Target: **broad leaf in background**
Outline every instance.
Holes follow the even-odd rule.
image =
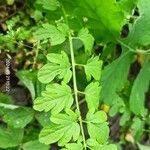
[[[9,104],[13,104],[14,103],[13,99],[10,95],[6,95],[6,94],[0,92],[0,103]]]
[[[51,122],[49,118],[50,118],[51,113],[49,112],[45,113],[47,112],[36,112],[35,117],[40,124],[41,125],[44,127],[49,125]]]
[[[107,66],[106,66],[102,72],[102,77],[101,82],[102,86],[101,95],[101,99],[107,104],[111,105],[113,102],[118,96],[116,95],[116,91],[119,90],[121,90],[127,80],[127,76],[129,71],[130,65],[133,61],[134,56],[131,52],[127,52],[123,54],[117,59]]]
[[[59,79],[63,79],[63,81],[67,83],[68,82],[70,81],[72,74],[72,73],[70,69],[71,66],[67,55],[66,53],[62,51],[61,54],[51,53],[47,55],[47,59],[51,62],[45,65],[39,70],[38,75],[38,79],[43,83],[48,83],[52,81],[55,77],[58,77]]]
[[[30,141],[26,143],[24,143],[22,147],[23,147],[23,150],[49,150],[49,145],[46,145],[41,143],[37,140],[33,141]]]
[[[78,3],[80,4],[76,11],[76,14],[81,17],[81,18],[90,30],[92,30],[94,34],[94,37],[100,41],[108,41],[113,40],[117,37],[118,37],[122,27],[124,19],[124,15],[116,1],[117,0],[92,0],[94,1],[86,0],[80,0]]]
[[[118,3],[122,9],[123,10],[124,10],[125,15],[128,19],[132,14],[134,8],[135,8],[138,1],[139,0],[120,0]]]
[[[87,28],[83,28],[79,31],[78,36],[78,37],[83,43],[85,48],[85,52],[87,53],[91,53],[91,51],[93,47],[94,43],[94,39],[92,35],[90,34],[89,33],[88,29]]]
[[[55,0],[37,0],[36,3],[42,5],[43,8],[47,10],[54,11],[60,6],[59,1]]]
[[[40,111],[46,110],[45,111],[47,112],[51,110],[52,115],[53,114],[56,114],[63,110],[65,108],[70,108],[73,103],[73,99],[71,91],[71,88],[67,85],[64,83],[63,82],[60,86],[60,84],[54,83],[56,84],[51,84],[47,85],[46,89],[47,90],[42,92],[42,96],[35,99],[34,102],[34,109]]]
[[[37,71],[32,71],[24,70],[20,70],[22,71],[18,71],[16,74],[17,76],[26,87],[27,87],[31,94],[32,98],[33,101],[35,98],[35,97],[40,96],[41,91],[45,88],[45,85],[42,84],[38,81],[37,76]]]
[[[75,141],[79,138],[80,132],[80,127],[78,123],[78,117],[73,111],[72,113],[71,109],[68,114],[58,114],[51,117],[50,120],[55,124],[52,124],[42,129],[41,133],[39,138],[40,142],[47,144],[49,144],[54,143],[58,141],[58,145],[63,146],[68,143],[72,138],[74,142]],[[71,114],[70,112],[71,111]]]
[[[150,29],[149,31],[150,23],[150,1],[148,0],[139,0],[138,2],[138,6],[137,6],[139,10],[140,15],[138,19],[134,22],[133,27],[129,30],[131,30],[127,39],[128,46],[129,45],[130,45],[135,48],[139,46],[139,48],[142,46],[148,46],[150,43]]]
[[[149,60],[147,61],[146,61],[137,77],[135,81],[134,82],[131,93],[130,98],[130,107],[131,111],[138,115],[143,115],[145,110],[145,105],[144,107],[145,101],[145,95],[148,90],[150,83],[150,60]]]
[[[3,117],[3,121],[7,123],[8,125],[13,127],[16,128],[23,128],[29,123],[30,123],[33,118],[34,111],[32,109],[23,107],[18,107],[20,108],[12,109],[14,110],[9,109],[5,111],[5,113]]]
[[[53,25],[46,23],[48,24],[43,24],[41,28],[38,28],[37,32],[36,30],[34,34],[35,39],[40,40],[44,40],[49,39],[52,46],[57,45],[63,43],[66,39],[64,33],[63,33],[59,30]]]
[[[106,114],[104,112],[100,111],[101,112],[97,112],[94,114],[88,114],[86,118],[87,123],[87,127],[90,138],[94,139],[100,144],[106,144],[107,141],[109,136],[109,129],[107,121],[106,123],[107,118]]]
[[[93,112],[94,111],[98,109],[100,96],[100,92],[101,88],[99,82],[91,82],[85,89],[85,97],[88,107],[89,110]]]
[[[4,148],[5,150],[5,148],[14,147],[18,146],[21,142],[23,137],[23,129],[6,128],[1,128],[0,126],[0,148]]]
[[[101,77],[101,73],[102,63],[101,59],[100,61],[98,56],[95,57],[92,57],[88,60],[86,65],[84,66],[85,70],[85,73],[88,81],[92,80],[91,79],[92,76],[95,80],[99,81]]]

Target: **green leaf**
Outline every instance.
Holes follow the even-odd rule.
[[[91,150],[117,150],[117,146],[115,144],[103,145],[99,144],[95,139],[89,139],[88,138],[87,143]]]
[[[56,0],[37,0],[36,2],[37,4],[41,4],[44,9],[52,11],[56,10],[60,5],[58,1]]]
[[[68,34],[70,31],[69,27],[67,27],[69,26],[64,23],[57,23],[57,29],[63,33],[64,35],[68,36]]]
[[[143,114],[145,110],[145,106],[144,108],[145,102],[145,95],[148,90],[150,83],[150,60],[148,60],[144,65],[140,71],[140,72],[137,77],[135,81],[134,82],[131,93],[130,98],[130,107],[131,111],[138,115],[143,115]]]
[[[138,18],[134,23],[131,29],[130,30],[127,40],[129,46],[130,45],[135,48],[139,47],[140,48],[142,46],[148,46],[150,43],[150,32],[149,28],[150,24],[150,1],[148,0],[138,0],[138,6],[137,6],[139,10],[140,16]]]
[[[127,76],[129,71],[130,65],[132,63],[133,59],[133,54],[129,52],[127,52],[123,54],[117,59],[107,66],[106,66],[102,72],[102,76],[101,83],[102,83],[101,98],[105,103],[111,105],[115,99],[119,97],[118,96],[116,93],[117,91],[122,89],[124,85],[127,80]]]
[[[91,53],[91,51],[93,47],[94,43],[94,39],[92,35],[88,33],[90,32],[88,30],[87,28],[82,28],[79,32],[78,34],[78,38],[83,42],[85,48],[85,52]]]
[[[70,143],[65,145],[66,148],[60,149],[63,150],[83,150],[83,145],[80,143]]]
[[[50,112],[44,113],[46,112],[37,112],[35,115],[35,117],[40,124],[44,127],[49,125],[51,122],[49,118],[50,118],[51,113]]]
[[[88,60],[86,65],[84,66],[87,79],[89,81],[90,81],[92,76],[94,79],[99,81],[101,77],[101,71],[102,65],[102,61],[100,61],[98,56],[94,57],[93,57]]]
[[[22,71],[18,71],[16,74],[17,76],[21,81],[29,90],[31,94],[32,98],[33,101],[35,98],[35,97],[39,96],[39,95],[41,92],[45,87],[45,85],[41,84],[42,83],[38,81],[37,78],[37,71],[21,70]]]
[[[108,123],[107,122],[100,124],[88,123],[87,128],[88,128],[88,132],[90,136],[90,138],[91,138],[95,139],[99,142],[97,143],[104,144],[107,142],[109,135],[109,130]]]
[[[150,146],[143,145],[139,143],[138,142],[138,146],[140,150],[149,150],[150,148]]]
[[[139,141],[140,140],[143,133],[144,125],[143,119],[142,121],[140,118],[136,117],[133,119],[133,122],[131,128],[133,132],[133,136],[136,141]]]
[[[76,114],[75,116],[77,117],[72,117],[72,115],[66,114],[56,114],[58,115],[54,115],[50,118],[51,120],[54,124],[50,124],[52,125],[46,127],[41,131],[40,136],[40,142],[47,144],[49,144],[54,143],[58,141],[58,145],[60,146],[64,146],[66,144],[73,138],[74,142],[75,141],[79,138],[80,132],[80,127],[78,123],[78,118]]]
[[[63,43],[66,39],[64,34],[54,26],[50,24],[46,23],[48,24],[43,24],[41,28],[38,28],[36,32],[34,33],[34,37],[38,40],[42,40],[49,39],[52,46],[57,45]]]
[[[3,121],[7,123],[9,126],[13,126],[15,128],[23,128],[29,123],[30,123],[33,118],[33,115],[34,113],[32,109],[23,107],[21,107],[11,110],[9,110],[9,109],[5,111],[5,113],[3,117]]]
[[[85,92],[85,98],[88,105],[89,110],[94,111],[98,109],[99,105],[100,96],[100,92],[101,88],[99,82],[92,82],[86,87]]]
[[[23,83],[29,90],[32,96],[32,99],[36,98],[35,97],[35,87],[34,86],[35,74],[31,72],[26,70],[27,71],[19,71],[18,70],[17,75],[19,78]]]
[[[87,24],[87,27],[91,30],[93,31],[95,38],[101,41],[109,41],[118,37],[121,30],[124,19],[124,17],[123,13],[120,8],[116,0],[106,0],[108,1],[102,0],[92,0],[94,1],[86,0],[80,0],[79,3],[79,8],[77,8],[76,13],[83,21],[84,23],[82,24]]]
[[[120,6],[122,9],[123,11],[124,9],[124,12],[127,18],[129,18],[132,14],[133,9],[136,7],[138,0],[121,0],[118,2]]]
[[[88,112],[86,118],[87,121],[98,124],[99,123],[103,123],[107,121],[107,116],[105,112],[103,111],[98,111],[95,113]]]
[[[0,148],[5,148],[3,149],[11,147],[15,147],[21,144],[21,143],[23,136],[23,131],[22,129],[6,128],[0,128]]]
[[[0,103],[9,104],[13,104],[14,102],[11,96],[0,92]],[[1,107],[1,106],[0,105],[0,107]]]
[[[106,145],[102,147],[101,146],[101,150],[118,150],[116,145],[114,144],[108,144],[110,145]],[[100,149],[95,149],[98,150]]]
[[[59,79],[63,79],[64,82],[68,83],[70,80],[72,76],[72,73],[70,69],[71,66],[67,55],[66,53],[62,51],[61,54],[51,53],[47,55],[47,59],[51,62],[45,65],[39,70],[38,75],[38,79],[43,83],[47,83],[51,82],[54,78],[58,76]]]
[[[130,110],[129,110],[125,108],[123,109],[125,109],[122,116],[121,117],[120,122],[120,126],[125,126],[128,121],[130,121],[131,114]]]
[[[98,112],[97,112],[94,114],[90,113],[90,112],[88,113],[86,118],[87,122],[87,126],[88,132],[90,136],[90,138],[97,140],[98,143],[101,144],[105,144],[107,142],[109,135],[109,129],[107,121],[106,123],[107,118],[106,114],[104,112],[100,111]]]
[[[71,91],[71,88],[67,85],[64,83],[63,82],[60,86],[60,84],[54,83],[56,84],[51,84],[46,87],[46,91],[44,91],[42,92],[42,96],[35,99],[34,104],[34,109],[40,111],[46,110],[44,111],[48,112],[50,109],[52,114],[56,114],[60,112],[61,111],[66,108],[70,108],[73,103],[73,99]]]
[[[41,143],[37,140],[33,140],[35,141],[30,141],[26,143],[23,144],[23,150],[49,150],[49,146]]]

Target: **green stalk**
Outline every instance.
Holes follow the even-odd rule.
[[[82,120],[80,108],[79,104],[78,95],[77,83],[76,76],[75,66],[76,66],[74,54],[73,47],[72,37],[70,33],[69,34],[69,43],[70,47],[71,59],[72,66],[73,78],[73,85],[74,91],[75,99],[77,110],[79,114],[79,122],[81,130],[81,132],[83,139],[84,150],[87,150],[86,139],[85,138],[83,126],[83,121]]]
[[[84,150],[87,150],[86,140],[84,132],[83,123],[83,122],[80,109],[80,104],[78,98],[78,92],[77,83],[76,76],[76,72],[75,68],[77,64],[75,62],[74,52],[73,47],[73,43],[72,41],[74,37],[71,36],[71,32],[68,33],[69,37],[69,44],[71,56],[72,71],[73,75],[73,85],[75,100],[76,106],[79,116],[79,122],[82,136],[83,140]],[[67,15],[63,6],[64,5],[62,5],[61,9],[62,7],[63,16],[65,21],[69,28],[68,18],[67,20]]]

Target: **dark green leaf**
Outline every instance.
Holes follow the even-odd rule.
[[[22,129],[6,128],[0,128],[0,148],[5,148],[3,149],[11,147],[15,147],[19,145],[20,145],[21,141],[23,137],[23,131]]]
[[[122,89],[124,85],[127,80],[127,76],[129,71],[130,65],[132,63],[133,59],[133,54],[129,52],[125,52],[127,53],[122,54],[122,56],[121,56],[110,64],[104,68],[103,73],[102,71],[102,75],[101,84],[102,82],[101,98],[105,103],[109,104],[109,105],[113,103],[113,101],[118,97],[115,92]]]
[[[144,65],[140,71],[140,72],[137,77],[135,81],[134,82],[131,93],[130,98],[130,107],[133,112],[138,115],[138,114],[143,115],[145,110],[144,103],[145,105],[145,95],[148,90],[150,82],[150,60],[148,60]]]
[[[26,143],[23,144],[23,150],[49,150],[49,146],[41,143],[37,140],[33,141],[30,141]]]
[[[124,15],[119,6],[116,2],[116,0],[106,0],[108,1],[102,0],[92,0],[94,1],[86,0],[80,0],[79,2],[80,6],[81,7],[77,8],[77,15],[80,16],[84,23],[85,24],[87,24],[88,28],[92,30],[97,40],[98,39],[101,41],[108,41],[114,39],[119,35],[124,19]]]
[[[11,110],[10,109],[6,110],[3,118],[4,122],[5,122],[9,125],[14,127],[15,128],[23,128],[33,119],[33,115],[34,113],[32,109],[23,107],[21,107]]]

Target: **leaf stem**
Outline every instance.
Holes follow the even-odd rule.
[[[71,59],[72,66],[73,78],[73,85],[75,97],[75,99],[77,110],[79,114],[79,122],[81,130],[81,132],[83,139],[84,150],[87,150],[87,148],[85,136],[84,132],[83,123],[81,115],[80,106],[79,107],[78,92],[77,86],[76,73],[75,66],[76,66],[74,54],[73,47],[73,45],[71,33],[69,33],[69,43],[70,47]]]
[[[81,91],[76,91],[80,94],[85,95],[85,93]]]
[[[0,102],[0,107],[2,107],[8,109],[12,109],[12,110],[20,107],[16,105],[7,104],[1,103]]]
[[[150,49],[146,50],[142,50],[138,49],[136,50],[132,48],[120,40],[117,40],[118,42],[119,43],[123,46],[125,47],[130,51],[134,53],[138,53],[149,54],[150,53]]]
[[[85,101],[85,99],[83,99],[79,101],[79,105],[83,104]],[[76,105],[73,105],[72,108],[73,111],[76,107]]]
[[[84,64],[80,64],[76,63],[75,65],[81,67],[85,67],[85,65]]]

